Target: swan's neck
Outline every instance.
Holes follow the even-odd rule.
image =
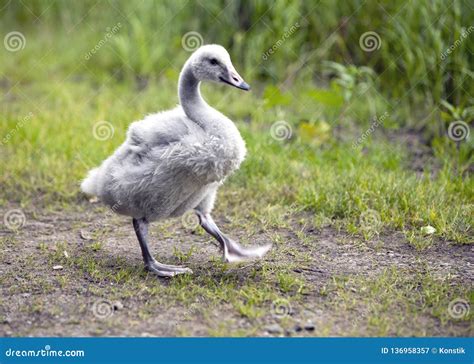
[[[206,121],[209,120],[209,114],[215,110],[207,104],[202,97],[200,91],[200,81],[194,76],[190,67],[186,63],[180,75],[178,89],[179,98],[181,106],[188,117],[206,130]]]

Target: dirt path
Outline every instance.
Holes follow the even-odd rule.
[[[230,335],[274,336],[351,335],[472,335],[468,314],[461,317],[453,317],[448,308],[453,299],[467,300],[473,279],[473,247],[439,241],[425,251],[418,251],[409,245],[401,233],[387,233],[368,242],[331,229],[316,230],[301,223],[301,217],[285,228],[244,233],[227,219],[215,218],[234,238],[259,244],[272,240],[276,243],[265,261],[239,266],[227,266],[219,262],[219,251],[210,238],[198,229],[183,227],[181,221],[154,223],[152,230],[152,251],[162,262],[174,264],[183,262],[194,270],[194,275],[170,280],[157,279],[143,270],[139,248],[129,219],[104,213],[104,209],[94,205],[80,205],[73,210],[55,211],[26,209],[24,225],[15,232],[2,225],[0,232],[0,336],[30,335],[34,336],[105,335],[121,336]],[[3,216],[19,206],[8,206],[0,210]]]

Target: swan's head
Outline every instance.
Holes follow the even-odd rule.
[[[202,46],[194,52],[188,61],[194,75],[199,81],[210,81],[227,84],[247,91],[251,88],[236,71],[232,63],[229,55],[225,48],[219,45],[205,45]]]

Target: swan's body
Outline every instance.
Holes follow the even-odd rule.
[[[146,217],[148,221],[179,216],[203,203],[206,211],[210,212],[217,188],[229,174],[238,168],[245,155],[245,145],[235,125],[223,115],[214,110],[210,112],[207,120],[216,126],[209,130],[205,130],[187,117],[182,108],[179,106],[172,110],[148,116],[144,120],[132,123],[129,128],[126,141],[98,168],[91,171],[89,178],[83,182],[82,188],[86,193],[96,195],[116,212],[136,218]]]
[[[246,154],[245,144],[233,122],[205,102],[199,93],[199,82],[203,80],[228,83],[236,87],[248,90],[248,86],[236,72],[225,49],[216,45],[207,45],[197,50],[186,63],[180,75],[179,86],[180,105],[174,109],[149,116],[130,125],[125,142],[98,168],[91,170],[81,186],[85,193],[97,196],[115,212],[133,217],[135,227],[147,268],[160,275],[168,276],[176,274],[189,272],[189,269],[163,265],[155,261],[148,252],[146,233],[145,228],[148,222],[164,218],[180,216],[194,208],[200,219],[202,227],[220,241],[227,261],[234,261],[262,256],[270,247],[245,249],[223,235],[215,225],[210,216],[218,186],[233,172],[239,167]]]

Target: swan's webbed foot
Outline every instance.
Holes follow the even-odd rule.
[[[200,220],[201,226],[220,243],[223,251],[223,260],[229,263],[233,263],[262,258],[271,248],[272,244],[256,247],[244,247],[226,236],[221,232],[209,214],[204,214],[198,210],[195,210]]]
[[[152,261],[145,263],[145,268],[150,272],[155,274],[160,277],[172,277],[176,275],[183,274],[191,274],[194,272],[190,269],[185,267],[170,265],[163,264],[156,261],[157,260],[152,260]]]
[[[262,258],[271,248],[273,244],[268,244],[263,246],[249,247],[244,247],[232,240],[226,237],[224,246],[223,259],[225,262],[232,263],[242,262],[243,261]]]
[[[139,219],[133,218],[133,225],[141,248],[142,254],[146,269],[160,277],[172,277],[179,274],[193,274],[192,270],[188,268],[172,265],[168,265],[160,263],[154,259],[149,250],[148,245],[148,223],[145,218]]]

